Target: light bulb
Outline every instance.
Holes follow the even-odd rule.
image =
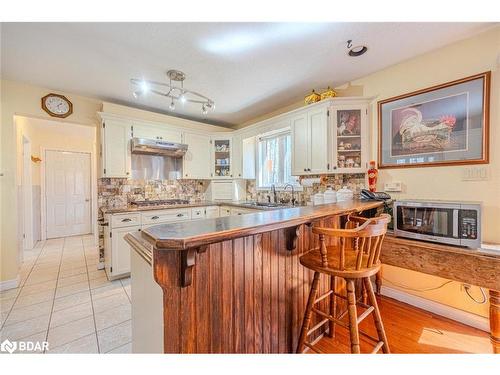
[[[172,111],[176,110],[175,109],[175,104],[173,100],[172,100],[169,106],[169,109]]]

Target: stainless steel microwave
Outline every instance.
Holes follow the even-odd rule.
[[[394,202],[393,210],[394,222],[394,235],[398,237],[404,237],[459,246],[473,248],[479,248],[481,245],[481,202],[460,202],[417,200],[401,200]]]

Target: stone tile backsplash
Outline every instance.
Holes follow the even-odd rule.
[[[149,200],[166,199],[186,199],[192,201],[198,201],[207,199],[205,194],[208,187],[209,181],[205,180],[140,180],[117,178],[102,178],[98,180],[98,204],[100,208],[103,207],[114,208],[127,206],[131,201],[149,199]]]

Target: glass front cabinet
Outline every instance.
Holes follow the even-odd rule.
[[[213,137],[212,140],[212,166],[211,177],[216,179],[219,178],[225,179],[233,177],[232,158],[232,149],[233,143],[231,138]]]
[[[368,162],[368,129],[367,125],[368,121],[368,104],[350,104],[348,105],[335,105],[330,108],[330,113],[333,129],[332,161],[333,169],[336,173],[363,173],[366,171]]]

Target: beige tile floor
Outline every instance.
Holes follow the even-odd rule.
[[[45,353],[131,353],[131,305],[130,278],[109,282],[103,270],[97,270],[98,252],[92,235],[53,239],[38,243],[34,249],[25,251],[20,273],[21,277],[20,288],[0,292],[0,341],[7,339],[14,341],[48,341],[49,349]]]

